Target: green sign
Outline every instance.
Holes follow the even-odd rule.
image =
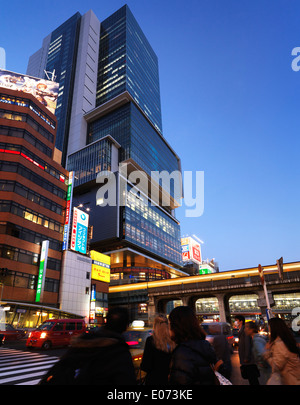
[[[205,274],[209,274],[213,272],[209,269],[206,269],[202,268],[199,270],[199,274],[201,275]]]
[[[48,252],[49,242],[48,240],[42,242],[41,253],[39,269],[38,279],[36,297],[35,301],[40,303],[44,288],[45,276],[47,265]]]

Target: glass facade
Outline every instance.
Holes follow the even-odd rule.
[[[122,217],[123,223],[123,238],[147,250],[176,264],[181,265],[180,225],[174,220],[166,213],[158,207],[152,205],[144,198],[138,197],[134,194],[130,192],[128,186],[126,205],[123,209],[123,213]]]
[[[88,146],[71,155],[68,156],[68,160],[67,167],[68,171],[74,171],[74,179],[75,177],[74,185],[75,187],[88,182],[96,179],[98,173],[102,171],[111,170],[111,141],[108,139],[103,139]]]
[[[69,126],[74,80],[76,64],[77,50],[80,27],[81,13],[77,13],[69,19],[55,30],[52,32],[51,36],[46,67],[46,71],[52,72],[55,71],[56,79],[55,81],[59,82],[59,92],[57,102],[56,113],[55,113],[58,123],[57,129],[56,144],[57,149],[63,152],[62,162],[65,163],[65,155],[67,148]]]
[[[165,170],[171,173],[179,169],[179,163],[177,158],[159,134],[154,129],[148,121],[133,103],[128,103],[120,108],[95,121],[88,126],[88,141],[93,142],[109,134],[121,145],[121,150],[120,161],[132,158],[149,176],[152,171],[161,171]]]
[[[128,159],[130,157],[131,143],[131,137],[130,124],[131,120],[130,113],[130,105],[128,104],[118,109],[91,123],[88,127],[88,143],[94,142],[104,137],[109,134],[121,145],[120,160],[121,161]]]
[[[127,90],[158,131],[162,133],[161,109],[159,83],[158,62],[157,57],[141,29],[127,5],[120,9],[101,23],[98,76],[96,105],[98,106],[108,101]]]

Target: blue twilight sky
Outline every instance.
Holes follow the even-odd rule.
[[[181,220],[182,235],[195,234],[204,241],[202,248],[203,258],[215,258],[219,263],[221,271],[276,263],[276,259],[283,255],[284,262],[300,260],[300,190],[300,143],[299,138],[300,88],[300,73],[292,70],[292,49],[300,46],[300,0],[127,0],[128,4],[157,55],[159,59],[163,127],[164,136],[181,158],[183,171],[205,171],[204,214],[198,218],[185,218],[185,205],[177,210],[177,217]],[[25,74],[29,56],[41,47],[43,38],[77,11],[83,14],[92,8],[100,22],[126,3],[120,0],[37,0],[11,0],[1,9],[0,18],[1,33],[0,44],[6,51],[6,69]]]

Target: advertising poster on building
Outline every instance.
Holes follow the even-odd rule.
[[[90,254],[91,254],[92,264],[92,273],[91,278],[96,280],[105,282],[109,283],[110,281],[110,256],[105,255],[96,251],[91,251]]]
[[[50,112],[54,114],[56,107],[58,95],[59,83],[43,79],[17,73],[5,70],[0,70],[0,87],[8,88],[9,89],[27,93],[31,94],[44,105],[45,105]]]
[[[80,253],[86,254],[87,250],[88,227],[89,219],[89,215],[75,207],[74,206],[73,213],[72,231],[71,236],[71,249]]]

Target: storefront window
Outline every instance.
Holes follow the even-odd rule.
[[[258,296],[255,294],[249,295],[251,294],[247,295],[242,295],[232,296],[229,300],[229,306],[231,313],[248,312],[259,312],[261,311],[257,303]]]
[[[293,308],[300,307],[300,293],[290,293],[286,294],[273,294],[275,305],[272,309],[274,311],[286,311],[290,312]]]

